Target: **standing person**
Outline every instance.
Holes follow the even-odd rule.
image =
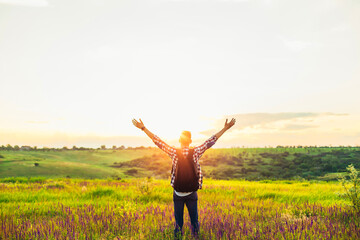
[[[145,132],[157,146],[169,155],[172,160],[171,185],[174,189],[173,193],[174,209],[175,221],[176,221],[174,233],[176,239],[181,238],[182,234],[184,203],[186,206],[189,213],[192,227],[192,233],[198,237],[199,229],[197,203],[198,197],[197,190],[202,188],[202,180],[203,178],[199,161],[200,158],[206,150],[213,146],[223,133],[229,129],[234,125],[236,120],[233,117],[229,124],[227,118],[223,129],[211,137],[201,145],[193,148],[188,147],[192,143],[191,134],[189,131],[182,131],[179,141],[182,148],[177,149],[168,145],[157,136],[150,132],[144,125],[140,118],[140,122],[134,119],[132,121],[135,126]]]

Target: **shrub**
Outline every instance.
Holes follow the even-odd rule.
[[[151,185],[150,187],[151,178],[147,178],[146,180],[142,181],[138,184],[138,189],[142,195],[149,195],[151,193],[152,189]]]
[[[277,195],[276,193],[269,193],[271,192],[267,193],[261,194],[256,197],[259,199],[274,199],[278,196]]]
[[[10,177],[8,178],[4,178],[0,180],[1,182],[6,183],[26,183],[28,182],[28,178],[22,177]]]
[[[46,182],[46,178],[44,177],[10,177],[8,178],[4,178],[0,179],[0,182],[7,183],[44,183]]]
[[[121,178],[118,174],[114,174],[110,176],[113,178],[111,179],[116,180],[121,180]]]
[[[44,177],[29,177],[28,180],[29,183],[44,183],[46,182],[46,178]]]
[[[134,168],[128,170],[125,172],[129,175],[133,175],[132,176],[137,174],[138,172],[138,170]]]
[[[90,192],[89,195],[94,198],[107,196],[111,196],[114,192],[114,190],[109,188],[102,188],[98,187],[98,188]]]
[[[34,163],[35,168],[36,167],[39,166],[39,163]]]
[[[0,155],[0,158],[4,158],[4,156],[2,155]]]
[[[359,187],[360,182],[360,178],[359,173],[351,163],[347,168],[347,170],[349,173],[348,175],[349,179],[348,179],[344,176],[340,177],[339,180],[341,183],[345,191],[345,193],[340,195],[342,197],[351,201],[352,205],[352,207],[356,210],[354,211],[360,212],[360,185]],[[349,186],[346,185],[351,185]]]
[[[51,184],[47,184],[46,187],[48,189],[63,189],[65,186],[63,184],[59,183],[49,183]]]

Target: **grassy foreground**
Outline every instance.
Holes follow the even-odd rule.
[[[172,199],[172,190],[168,180],[145,179],[109,180],[62,179],[52,179],[21,183],[0,180],[0,239],[172,239],[174,222]],[[261,181],[263,182],[214,180],[204,179],[204,189],[198,191],[199,201],[199,217],[201,233],[201,239],[360,239],[360,217],[351,211],[347,202],[338,198],[336,193],[343,191],[339,183],[282,181]],[[184,239],[191,239],[188,214],[185,209]]]

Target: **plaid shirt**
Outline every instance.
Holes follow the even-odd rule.
[[[201,170],[200,163],[199,165],[199,160],[205,151],[215,144],[216,140],[217,142],[217,137],[214,135],[206,141],[201,145],[197,147],[194,148],[193,159],[197,166],[198,171],[199,175],[199,189],[203,188],[202,187],[202,180],[203,176]],[[172,147],[168,145],[159,138],[158,136],[154,135],[153,139],[152,139],[155,144],[166,153],[169,155],[172,160],[172,162],[174,170],[171,177],[171,186],[174,187],[175,174],[178,158],[176,152],[176,148]],[[189,149],[188,147],[185,147],[181,149],[184,156],[185,157],[188,155]]]

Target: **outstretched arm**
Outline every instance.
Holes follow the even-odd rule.
[[[225,132],[229,129],[235,124],[236,121],[233,117],[232,119],[228,124],[228,120],[227,118],[223,129],[221,130],[216,134],[214,135],[218,138],[220,138],[224,132]]]
[[[146,133],[148,137],[152,139],[154,138],[154,134],[149,131],[144,125],[141,119],[140,118],[140,122],[136,121],[138,120],[133,119],[132,121],[135,127],[136,127],[142,130]]]
[[[211,137],[201,145],[195,148],[194,149],[195,153],[199,156],[197,157],[200,158],[206,150],[213,146],[223,133],[229,129],[234,125],[236,120],[233,118],[228,124],[227,120],[228,122],[228,119],[226,119],[225,125],[223,129],[216,134]]]
[[[134,125],[135,126],[140,129],[144,131],[147,135],[148,137],[152,139],[152,140],[159,148],[165,152],[170,156],[171,156],[176,153],[176,149],[175,148],[170,146],[163,141],[157,136],[150,132],[144,125],[141,119],[139,123],[137,120],[133,119],[132,121]]]

